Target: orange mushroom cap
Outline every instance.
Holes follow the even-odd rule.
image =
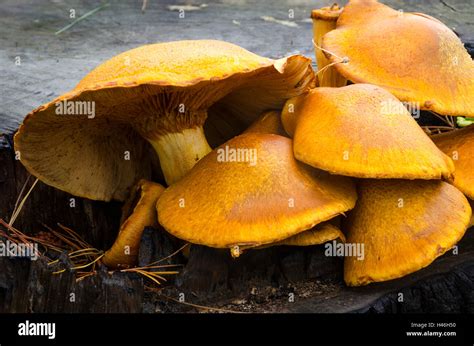
[[[121,226],[117,238],[111,248],[105,252],[102,262],[109,267],[114,268],[121,268],[130,267],[136,264],[142,234],[145,227],[158,225],[156,213],[156,204],[159,197],[165,189],[162,185],[141,179],[135,187],[123,208]]]
[[[339,88],[316,88],[307,93],[288,100],[282,112],[282,120],[284,127],[294,138],[293,146],[295,157],[299,160],[314,167],[336,174],[366,178],[440,179],[441,177],[450,178],[454,170],[454,166],[450,158],[440,151],[412,117],[400,101],[384,89],[373,85],[363,84],[356,84]]]
[[[279,241],[301,232],[348,210],[354,207],[356,196],[355,189],[351,179],[332,175],[309,167],[295,160],[292,151],[290,139],[278,135],[249,133],[234,138],[216,149],[204,158],[181,180],[167,189],[157,203],[159,223],[169,232],[177,237],[193,243],[220,248],[233,248],[241,246],[255,246]],[[244,159],[251,156],[253,160]]]
[[[474,125],[471,125],[465,128],[433,136],[432,138],[435,143],[444,153],[452,158],[455,166],[455,172],[453,184],[471,199],[474,199]]]
[[[431,110],[441,114],[457,116],[461,115],[474,116],[474,62],[455,33],[439,21],[427,15],[416,13],[405,13],[397,11],[374,0],[349,0],[337,22],[337,28],[323,36],[323,48],[333,54],[325,54],[333,62],[339,62],[335,66],[343,76],[355,83],[366,83],[375,84],[385,88],[401,100],[419,105],[421,109]],[[348,62],[340,63],[342,58],[348,58]]]
[[[344,264],[344,279],[349,286],[356,286],[399,278],[416,271],[427,266],[457,243],[463,236],[471,218],[471,208],[467,199],[456,187],[441,181],[371,180],[362,180],[358,187],[359,197],[356,207],[350,214],[345,223],[347,234],[347,244],[361,244],[365,247],[362,261],[355,257],[346,257]]]
[[[23,165],[34,175],[45,183],[75,195],[98,200],[125,199],[131,187],[141,178],[150,179],[152,169],[150,161],[155,160],[158,154],[164,175],[169,184],[179,179],[202,157],[211,150],[207,140],[213,145],[219,144],[244,130],[264,110],[281,108],[287,99],[304,91],[314,84],[314,75],[308,58],[297,56],[276,60],[261,57],[233,44],[211,40],[198,40],[161,43],[143,46],[118,55],[94,69],[71,91],[33,111],[26,117],[15,136],[15,148],[20,154]],[[94,107],[94,114],[56,114],[61,105],[74,111],[75,106]],[[203,131],[203,125],[209,115],[206,125],[207,139]]]

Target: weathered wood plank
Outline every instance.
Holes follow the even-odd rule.
[[[148,9],[142,14],[140,1],[113,1],[110,6],[100,11],[57,36],[53,33],[70,23],[70,10],[75,9],[77,17],[102,4],[99,0],[77,1],[79,0],[63,1],[5,0],[0,6],[0,76],[0,132],[14,132],[24,116],[33,109],[70,89],[89,71],[103,61],[121,52],[144,44],[171,40],[209,38],[230,41],[262,55],[275,58],[298,52],[313,58],[311,23],[309,17],[311,9],[330,4],[334,0],[264,1],[208,1],[196,0],[191,3],[199,9],[185,12],[185,18],[179,18],[179,12],[170,10],[167,6],[188,3],[183,1],[148,1]],[[398,9],[423,12],[435,16],[457,31],[464,42],[474,44],[474,7],[470,0],[426,0],[422,1],[408,0],[389,0],[384,2]],[[296,28],[263,20],[264,16],[294,22]],[[15,66],[15,57],[21,57],[21,66]],[[294,19],[288,18],[290,11],[294,12]]]

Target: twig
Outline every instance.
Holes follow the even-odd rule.
[[[150,263],[148,266],[156,264],[164,261],[172,257],[181,251],[185,248],[191,244],[187,243],[177,250],[171,254],[157,261]]]
[[[90,16],[99,11],[110,5],[109,3],[106,3],[99,6],[88,12],[82,16],[76,19],[72,22],[66,26],[55,32],[55,35],[58,35],[67,30],[79,22]]]
[[[158,295],[167,299],[175,302],[181,304],[193,307],[199,309],[222,312],[227,313],[237,313],[241,314],[246,312],[232,310],[221,308],[212,307],[201,305],[185,302],[181,301],[177,299],[163,294],[157,290],[147,286],[145,286],[145,288],[151,291],[158,293]]]

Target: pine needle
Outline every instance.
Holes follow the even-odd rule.
[[[72,22],[59,30],[55,32],[55,35],[58,35],[62,33],[78,23],[83,20],[101,10],[109,6],[110,4],[108,3],[106,3],[101,5],[86,13],[80,17],[76,19]]]
[[[34,183],[32,185],[25,196],[24,196],[19,204],[15,209],[9,222],[9,226],[12,226],[15,221],[16,220],[24,205],[30,194],[38,182],[38,179],[35,179]],[[20,194],[21,195],[22,191]]]
[[[146,286],[147,287],[144,287],[150,291],[158,293],[158,295],[174,302],[192,307],[203,310],[214,311],[226,313],[234,313],[242,314],[246,312],[241,311],[237,311],[228,309],[213,307],[206,306],[187,302],[181,301],[175,298],[162,294],[159,290]]]

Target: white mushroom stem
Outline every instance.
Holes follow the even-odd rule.
[[[323,36],[330,31],[336,29],[337,18],[340,11],[340,7],[335,4],[331,7],[326,7],[318,10],[314,10],[312,14],[313,22],[313,33],[315,48],[315,53],[318,69],[318,76],[319,86],[324,87],[341,87],[346,85],[347,81],[343,76],[339,74],[334,66],[325,67],[331,63],[322,50],[322,44]]]
[[[202,158],[212,151],[205,137],[202,125],[194,128],[185,129],[180,132],[171,133],[167,133],[159,136],[155,139],[148,139],[158,155],[163,173],[167,184],[170,185],[179,180]]]

